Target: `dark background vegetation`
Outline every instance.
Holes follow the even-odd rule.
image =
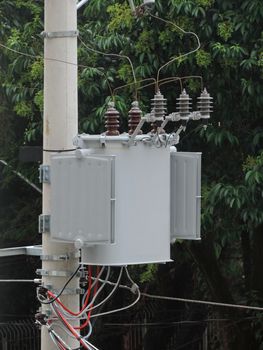
[[[263,305],[263,280],[262,276],[263,256],[263,125],[262,121],[263,95],[262,78],[263,74],[263,0],[157,0],[154,13],[179,25],[187,31],[194,31],[200,36],[201,49],[194,54],[175,62],[162,72],[161,78],[172,76],[201,75],[207,88],[214,98],[214,112],[206,132],[198,123],[190,123],[177,149],[185,151],[199,151],[203,153],[202,179],[202,240],[198,242],[177,242],[171,247],[175,262],[166,265],[133,268],[134,279],[141,280],[143,290],[165,295],[230,303]],[[36,57],[24,56],[0,47],[0,157],[37,184],[37,163],[25,164],[18,161],[19,147],[23,145],[42,145],[43,89],[43,42],[39,34],[43,29],[43,3],[30,0],[0,0],[0,43],[13,49]],[[108,53],[121,53],[130,57],[134,65],[138,80],[156,76],[158,68],[171,58],[194,48],[196,43],[192,36],[184,35],[174,27],[147,16],[136,19],[132,17],[127,1],[90,0],[78,15],[80,38],[89,46]],[[200,338],[211,319],[220,319],[213,337],[209,337],[209,349],[239,350],[263,349],[262,313],[226,308],[214,308],[180,303],[162,302],[156,303],[143,299],[137,309],[128,314],[118,316],[118,322],[132,321],[145,310],[145,321],[163,324],[155,327],[145,327],[140,349],[169,349],[172,337],[176,334],[176,348],[195,349],[194,340]],[[79,132],[98,133],[104,130],[104,114],[110,95],[107,81],[114,88],[132,81],[131,69],[126,60],[107,57],[89,51],[79,42],[79,63],[88,67],[79,69]],[[2,247],[38,243],[37,218],[41,210],[41,199],[38,193],[16,178],[10,168],[1,167],[0,212],[0,242]],[[26,286],[0,286],[0,294],[6,305],[11,305],[8,312],[2,304],[0,314],[23,315],[32,313],[33,288]],[[98,322],[96,330],[98,344],[104,349],[124,349],[124,340],[131,328],[105,326],[106,322],[111,323],[117,318],[113,317]],[[18,277],[33,276],[36,262],[32,263],[29,258],[1,259],[1,276]],[[133,98],[133,89],[127,88],[117,92],[116,105],[121,114],[122,128],[126,129],[128,112]],[[169,112],[174,111],[177,98],[180,92],[180,84],[163,85],[162,92],[168,100]],[[154,89],[150,87],[139,91],[140,108],[145,112],[149,111]],[[200,93],[200,82],[194,78],[184,82],[184,86],[194,100]],[[172,327],[170,322],[199,321],[190,327]],[[23,300],[28,307],[17,307],[13,300]],[[127,301],[125,295],[120,294],[117,303]]]

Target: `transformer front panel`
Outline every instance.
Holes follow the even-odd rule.
[[[113,188],[112,168],[114,164],[111,157],[104,157],[88,156],[80,159],[73,155],[60,155],[52,157],[51,170],[51,238],[55,239],[73,242],[93,243],[100,244],[112,243],[114,218],[114,212],[112,206],[114,205]]]
[[[116,213],[115,232],[115,243],[112,245],[106,245],[102,246],[96,245],[82,248],[82,263],[86,264],[103,265],[117,265],[138,264],[170,261],[170,156],[170,152],[169,148],[158,148],[140,143],[133,147],[128,147],[121,144],[116,145],[108,145],[104,148],[100,148],[100,154],[115,155],[115,190],[116,198],[115,209]],[[98,149],[94,149],[95,154],[99,152]]]

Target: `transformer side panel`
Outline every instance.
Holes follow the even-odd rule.
[[[200,240],[200,227],[201,205],[201,153],[183,152],[171,152],[171,216],[170,220],[171,224],[171,240],[179,239]]]

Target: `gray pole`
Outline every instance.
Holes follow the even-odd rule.
[[[77,108],[77,37],[73,35],[77,28],[77,15],[76,0],[45,0],[45,11],[44,54],[45,58],[44,71],[44,115],[43,146],[44,150],[64,150],[73,148],[72,141],[73,137],[77,134],[78,113]],[[43,250],[42,254],[46,256],[54,256],[67,254],[71,256],[67,261],[43,260],[41,269],[49,271],[75,271],[78,265],[78,258],[74,258],[75,249],[73,244],[56,243],[50,240],[50,234],[46,232],[43,236],[42,242],[43,246]],[[50,205],[50,184],[43,183],[43,214],[52,216]],[[69,277],[64,277],[43,276],[43,280],[44,284],[51,284],[54,289],[58,290],[64,285]],[[79,297],[77,294],[62,296],[61,299],[72,311],[77,311],[79,307]],[[57,349],[51,340],[45,327],[42,327],[41,350],[53,350]],[[65,333],[61,334],[70,347],[77,347],[79,344]],[[44,151],[43,158],[43,164],[49,165],[52,153]],[[74,278],[67,288],[77,289],[78,285],[78,279]],[[42,311],[49,310],[49,306],[44,306]],[[69,62],[74,64],[67,64],[59,61]]]

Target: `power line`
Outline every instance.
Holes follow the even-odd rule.
[[[222,322],[233,321],[232,319],[226,318],[210,318],[212,319],[197,320],[189,321],[191,320],[175,321],[155,322],[132,323],[115,323],[117,322],[111,323],[105,323],[104,326],[117,327],[117,326],[132,327],[141,327],[168,326],[168,327],[176,325],[195,325],[212,322]],[[259,318],[257,317],[247,317],[245,318],[240,318],[239,321],[243,321],[255,319]]]
[[[161,300],[174,301],[200,304],[216,306],[222,307],[237,308],[242,309],[259,311],[263,311],[263,307],[257,307],[253,306],[236,304],[224,303],[210,301],[198,300],[182,298],[163,296],[150,294],[148,293],[141,292],[141,296],[147,297],[148,298]],[[123,289],[131,289],[130,287],[123,285],[120,284],[119,287]],[[110,285],[114,285],[116,283],[109,281],[105,282]],[[103,279],[99,279],[100,283],[105,281]]]
[[[197,300],[182,298],[164,296],[154,295],[146,293],[141,293],[141,295],[149,298],[162,300],[173,301],[201,304],[208,305],[223,307],[235,308],[249,310],[259,311],[263,311],[263,307],[248,306],[246,305],[234,304],[215,302],[211,301]]]
[[[33,280],[28,279],[30,280],[26,279],[0,279],[0,283],[7,283],[12,282],[27,283],[35,283],[35,282],[34,278]]]
[[[37,55],[25,53],[11,48],[1,43],[0,42],[0,47],[1,47],[7,50],[20,55],[23,56],[35,59],[42,59],[48,61],[52,61],[66,64],[79,67],[80,68],[91,68],[88,66],[79,64],[72,62],[67,61],[53,58],[46,57],[40,56],[42,55]]]
[[[11,169],[11,171],[15,174],[25,182],[28,184],[38,192],[42,194],[42,190],[31,181],[27,178],[21,173],[19,171],[13,170],[11,166],[5,161],[1,159],[0,158],[0,163],[1,163],[7,167]]]
[[[0,47],[1,47],[7,50],[22,56],[28,57],[34,59],[41,59],[45,61],[50,61],[67,64],[72,66],[76,66],[78,68],[84,68],[82,69],[88,68],[92,68],[92,67],[85,65],[67,61],[59,59],[47,57],[45,57],[41,55],[37,55],[25,53],[9,47],[1,43],[0,42]],[[103,54],[107,56],[107,55],[116,56],[128,59],[131,66],[135,81],[136,81],[133,65],[129,57],[123,55],[111,54]],[[113,96],[113,94],[111,86],[109,80],[104,72],[100,72],[101,75],[106,79],[109,90],[110,90],[111,96]],[[91,48],[87,46],[84,42],[84,41],[79,38],[79,39],[84,46],[91,51],[97,52],[98,53],[102,53],[99,51]]]

